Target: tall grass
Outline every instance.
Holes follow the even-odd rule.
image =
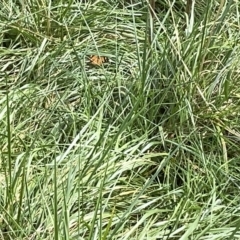
[[[0,125],[1,131],[0,180],[0,239],[188,239],[238,239],[240,234],[239,227],[239,158],[240,154],[239,103],[240,98],[239,81],[239,3],[235,1],[210,1],[206,4],[201,1],[196,3],[194,9],[194,24],[189,36],[185,33],[187,17],[184,13],[185,3],[181,1],[168,1],[156,2],[156,14],[152,26],[148,3],[115,1],[23,1],[19,3],[9,0],[2,0],[0,8],[0,62]],[[88,63],[90,55],[108,56],[110,62],[98,67],[92,66]]]

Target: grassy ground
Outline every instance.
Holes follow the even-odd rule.
[[[240,155],[240,123],[239,116],[240,99],[239,42],[240,36],[239,1],[212,1],[196,3],[193,29],[186,36],[186,17],[184,13],[185,3],[181,1],[160,1],[156,4],[157,14],[154,21],[154,29],[149,28],[149,16],[146,3],[127,4],[120,1],[54,1],[25,0],[20,3],[10,0],[2,0],[0,8],[0,128],[1,132],[0,145],[0,239],[158,239],[240,239],[239,177]],[[109,62],[98,67],[89,65],[89,56],[94,54],[109,57]],[[151,43],[148,35],[154,33]]]

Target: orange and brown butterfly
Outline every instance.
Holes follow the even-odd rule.
[[[94,66],[99,66],[103,65],[103,64],[108,62],[109,60],[107,57],[103,56],[91,55],[89,59],[90,61],[89,63]]]

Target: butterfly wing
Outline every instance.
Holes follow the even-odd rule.
[[[102,56],[92,55],[90,58],[90,64],[96,66],[100,66],[104,63],[108,62],[108,58],[104,56]]]

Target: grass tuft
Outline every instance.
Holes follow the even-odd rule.
[[[194,6],[194,21],[190,29],[184,1],[156,1],[154,19],[150,15],[148,3],[136,1],[47,1],[27,0],[20,2],[3,0],[0,4],[0,126],[1,130],[0,147],[0,239],[204,239],[239,239],[239,172],[240,138],[239,109],[240,105],[239,74],[239,3],[235,1],[198,1]],[[99,66],[93,66],[88,62],[91,55],[107,57],[109,61]]]

